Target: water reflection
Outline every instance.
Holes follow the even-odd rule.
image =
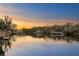
[[[11,48],[12,41],[13,43],[15,40],[13,36],[12,35],[7,38],[9,39],[6,39],[0,38],[0,56],[4,56],[5,55],[5,51],[6,53],[10,47]]]
[[[10,50],[12,43],[16,41],[16,37],[20,37],[20,36],[24,37],[25,36],[29,36],[27,35],[17,35],[19,36],[15,35],[11,35],[11,36],[8,37],[10,38],[6,39],[0,38],[0,56],[4,56],[6,51],[7,53],[9,48]],[[41,38],[47,41],[50,40],[55,40],[56,41],[61,40],[59,41],[63,40],[67,42],[68,43],[72,43],[73,41],[78,42],[79,42],[79,39],[78,38],[66,37],[67,36],[63,37],[57,36],[56,37],[51,35],[52,36],[47,35],[49,36],[45,35],[43,36],[31,35],[32,38],[36,38],[41,39]]]
[[[66,36],[59,36],[47,35],[38,36],[36,35],[30,35],[34,38],[40,38],[38,39],[43,38],[45,40],[50,40],[48,39],[53,40],[57,40],[55,41],[59,40],[63,40],[67,42],[67,43],[71,43],[72,41],[79,42],[79,37],[69,36],[70,37]]]

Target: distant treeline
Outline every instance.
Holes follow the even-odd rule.
[[[43,35],[51,35],[52,32],[61,32],[65,34],[67,36],[79,36],[79,24],[69,23],[62,25],[55,25],[51,26],[39,27],[34,27],[30,29],[25,29],[24,27],[21,31],[25,34],[30,35],[34,35],[40,33]]]

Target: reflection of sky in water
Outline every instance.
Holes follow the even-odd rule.
[[[75,42],[70,44],[63,40],[57,40],[59,41],[51,40],[45,40],[41,38],[42,39],[34,38],[33,38],[29,36],[24,36],[26,37],[17,37],[16,40],[17,41],[12,44],[12,48],[7,51],[9,52],[6,52],[6,55],[13,55],[17,56],[18,55],[22,56],[29,55],[33,56],[33,55],[37,56],[35,55],[41,56],[39,55],[43,56],[42,55],[44,56],[45,55],[49,56],[56,55],[79,55],[79,43],[76,42],[75,44]]]

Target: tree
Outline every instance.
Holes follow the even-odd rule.
[[[4,19],[0,19],[0,30],[7,31],[12,31],[16,30],[16,24],[14,24],[12,23],[12,19],[7,16],[5,16]]]

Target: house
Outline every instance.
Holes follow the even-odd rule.
[[[55,36],[64,36],[65,34],[63,32],[55,31],[50,31],[50,35]]]
[[[37,30],[33,33],[38,36],[42,36],[43,32],[42,30]]]

